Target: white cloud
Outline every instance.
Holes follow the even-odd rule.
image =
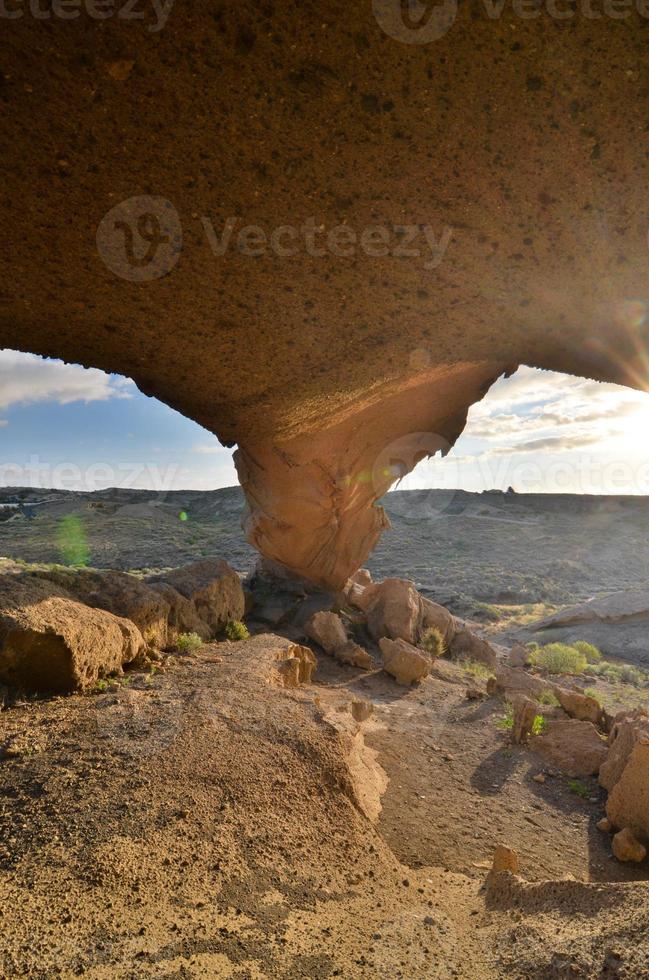
[[[205,455],[210,454],[216,454],[224,452],[229,452],[216,442],[213,444],[197,444],[192,447],[192,452]]]
[[[56,402],[61,405],[76,402],[103,401],[114,398],[130,398],[135,388],[133,382],[128,379],[109,375],[96,368],[87,369],[75,364],[67,364],[59,360],[45,359],[33,354],[0,349],[0,410],[16,405],[33,404],[39,402]]]

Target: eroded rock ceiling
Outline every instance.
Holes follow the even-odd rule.
[[[7,0],[0,25],[1,228],[0,345],[117,371],[239,448],[238,467],[251,507],[248,534],[264,554],[321,583],[336,587],[360,564],[383,527],[382,512],[371,506],[394,478],[428,452],[447,448],[461,431],[468,408],[500,373],[523,363],[644,387],[648,250],[649,19],[631,3],[617,19],[601,4],[542,4],[531,18],[525,5],[462,4],[455,17],[452,3],[420,25],[394,0],[350,4],[341,0],[148,4]]]

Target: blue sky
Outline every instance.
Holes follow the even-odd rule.
[[[161,403],[142,395],[132,381],[100,371],[11,351],[0,352],[0,485],[26,485],[88,490],[117,486],[157,489],[208,489],[237,483],[231,451],[220,446],[213,435]],[[477,490],[513,486],[520,492],[649,493],[649,456],[646,434],[649,429],[649,395],[610,385],[522,367],[511,379],[499,379],[482,402],[471,409],[466,431],[446,458],[426,461],[400,483],[399,489],[441,487]]]

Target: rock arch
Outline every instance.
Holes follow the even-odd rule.
[[[577,8],[569,20],[555,21],[545,9],[528,21],[507,10],[497,20],[463,6],[445,34],[425,44],[408,44],[384,31],[369,4],[242,0],[230,9],[175,4],[160,31],[146,19],[93,21],[84,5],[75,19],[21,17],[5,22],[0,67],[0,130],[3,136],[0,256],[0,345],[115,370],[239,448],[237,464],[252,510],[247,532],[263,554],[322,584],[338,586],[362,561],[379,536],[385,518],[372,506],[391,470],[455,441],[469,409],[499,374],[523,363],[642,387],[646,386],[647,236],[648,53],[642,17],[586,19]]]

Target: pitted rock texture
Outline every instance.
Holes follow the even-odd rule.
[[[226,5],[174,4],[161,30],[149,19],[91,19],[82,4],[76,18],[24,16],[4,21],[0,82],[0,131],[2,142],[0,344],[119,372],[239,448],[236,464],[249,501],[248,536],[259,551],[308,579],[338,589],[372,549],[387,521],[374,502],[424,455],[449,449],[464,425],[467,410],[502,372],[524,363],[642,387],[644,383],[647,247],[646,128],[649,106],[644,22],[632,8],[624,19],[575,17],[559,25],[544,9],[533,19],[494,18],[463,4],[446,34],[430,43],[403,43],[383,30],[368,4],[244,0]],[[252,249],[238,234],[248,225],[263,229],[267,245]],[[388,246],[361,246],[364,233],[378,227]],[[125,208],[121,220],[112,209],[142,194],[153,200]],[[327,233],[345,225],[343,247]],[[269,244],[274,231],[288,226],[279,243]]]

